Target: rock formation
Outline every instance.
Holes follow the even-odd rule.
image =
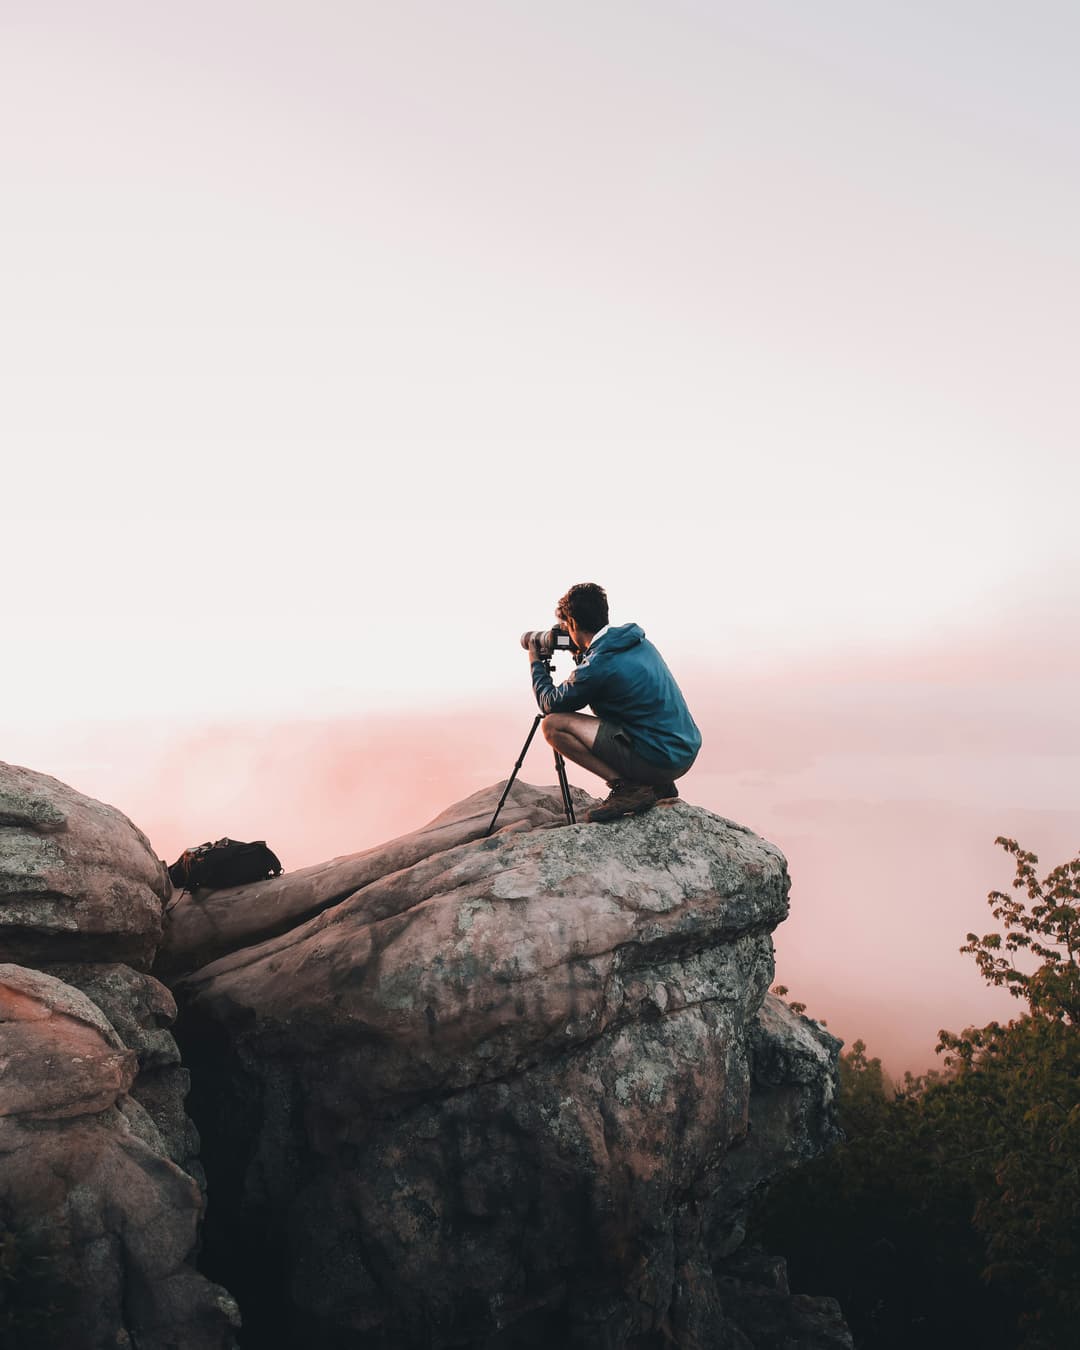
[[[817,1339],[836,1309],[825,1300],[799,1315],[777,1281],[762,1291],[733,1260],[750,1194],[778,1170],[830,1141],[837,1041],[765,994],[773,975],[772,929],[787,915],[788,872],[781,853],[743,827],[682,802],[611,826],[565,826],[557,795],[517,783],[505,828],[483,839],[501,785],[482,791],[403,841],[231,894],[238,918],[181,898],[163,947],[182,1009],[179,1036],[194,1078],[191,1108],[201,1128],[211,1196],[206,1267],[237,1294],[258,1345],[549,1347],[753,1346],[730,1313],[765,1297],[790,1346],[850,1344],[840,1322],[835,1339]]]
[[[162,863],[127,818],[42,775],[0,764],[0,1240],[15,1281],[0,1285],[0,1328],[15,1326],[20,1350],[61,1344],[74,1350],[223,1350],[234,1345],[240,1298],[243,1350],[386,1350],[711,1347],[715,1350],[837,1350],[852,1344],[834,1301],[790,1294],[782,1261],[744,1247],[748,1202],[775,1173],[830,1143],[838,1041],[767,994],[773,971],[772,929],[787,915],[788,876],[783,854],[742,826],[682,802],[610,826],[566,826],[558,793],[516,783],[493,838],[484,837],[502,784],[473,795],[421,829],[383,846],[250,886],[172,897]]]
[[[78,1350],[130,1345],[143,1350],[222,1350],[234,1344],[238,1314],[233,1298],[195,1271],[197,1228],[203,1212],[197,1134],[182,1108],[188,1081],[169,1027],[176,1013],[170,992],[146,972],[160,939],[168,878],[145,838],[125,817],[47,777],[0,763],[0,1220],[7,1277],[0,1287],[0,1332],[21,1349],[62,1346]]]
[[[131,1097],[145,1112],[156,1131],[156,1147],[205,1187],[205,1177],[198,1157],[200,1142],[196,1128],[183,1107],[190,1088],[190,1074],[182,1064],[179,1049],[170,1029],[178,1014],[173,996],[165,985],[147,974],[118,963],[79,964],[45,964],[40,968],[86,994],[104,1013],[127,1047],[137,1054],[137,1070],[130,1089]]]
[[[200,892],[197,897],[182,895],[169,909],[169,919],[154,966],[166,978],[208,963],[215,958],[286,931],[353,894],[368,883],[458,845],[482,838],[491,820],[498,797],[489,790],[448,808],[422,829],[368,850],[250,885]],[[536,828],[565,823],[561,802],[545,793],[520,787],[504,806],[498,820],[500,835],[511,829]],[[580,809],[592,801],[578,789],[571,789]]]
[[[44,962],[124,962],[138,969],[148,969],[161,939],[163,909],[170,885],[164,865],[154,854],[144,834],[114,808],[81,795],[53,778],[0,762],[0,951],[5,959],[34,967]]]

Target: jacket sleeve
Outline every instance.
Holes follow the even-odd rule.
[[[534,661],[531,666],[533,687],[541,713],[577,711],[590,703],[591,694],[597,691],[595,673],[587,663],[578,666],[571,672],[566,681],[558,686],[554,685],[546,661]]]

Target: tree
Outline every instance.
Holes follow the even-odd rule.
[[[1027,999],[1031,1015],[1056,1019],[1075,1027],[1080,1021],[1080,856],[1053,869],[1041,883],[1035,873],[1038,856],[1022,849],[1014,840],[999,836],[995,841],[1017,859],[1013,889],[1027,891],[1030,907],[1019,897],[992,890],[988,897],[993,915],[1005,925],[1005,933],[992,932],[981,937],[969,932],[961,952],[973,954],[986,980],[994,985],[1007,987],[1015,997]],[[1017,967],[1013,957],[1020,952],[1038,957],[1041,963],[1031,972]],[[949,1043],[949,1050],[962,1054],[962,1045]]]
[[[884,1350],[917,1343],[927,1349],[961,1344],[1015,1350],[1057,1350],[1075,1342],[1080,1306],[1080,857],[1055,868],[1041,881],[1036,874],[1037,856],[1001,836],[997,842],[1016,858],[1015,896],[993,890],[987,900],[1004,931],[969,935],[961,951],[973,955],[986,980],[1027,1001],[1027,1011],[1013,1022],[938,1034],[943,1070],[905,1079],[902,1090],[890,1093],[879,1062],[859,1040],[841,1060],[840,1120],[848,1141],[776,1186],[756,1214],[760,1239],[789,1255],[793,1287],[838,1296],[862,1350]]]
[[[1055,1350],[1073,1336],[1080,1317],[1080,873],[1080,857],[1057,866],[1040,882],[1035,870],[1039,857],[1001,836],[996,841],[1017,859],[1013,889],[1026,892],[1028,901],[995,890],[987,897],[994,915],[1004,925],[1004,933],[969,934],[961,951],[973,955],[987,981],[1027,1001],[1027,1013],[1003,1026],[997,1022],[956,1035],[941,1031],[938,1048],[953,1076],[948,1115],[986,1155],[992,1178],[979,1190],[972,1221],[987,1243],[986,1281],[1012,1290],[1022,1303],[1021,1324],[1024,1350]],[[1015,964],[1017,954],[1037,959],[1025,969]]]
[[[841,1055],[839,1063],[840,1089],[840,1124],[847,1134],[866,1135],[881,1123],[883,1107],[892,1093],[886,1079],[880,1058],[867,1056],[865,1042],[857,1038],[849,1052]]]

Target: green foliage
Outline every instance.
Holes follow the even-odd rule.
[[[989,1295],[979,1275],[984,1261],[983,1244],[970,1223],[974,1199],[971,1172],[975,1162],[946,1147],[923,1112],[923,1099],[935,1080],[910,1080],[901,1093],[887,1091],[879,1059],[866,1057],[865,1045],[858,1041],[841,1060],[840,1120],[848,1141],[773,1186],[753,1217],[753,1241],[787,1256],[793,1289],[838,1297],[861,1350],[906,1350],[913,1345],[938,1350],[970,1345],[986,1350],[1010,1350],[1015,1342],[1002,1332],[1015,1320],[1015,1310],[996,1295]]]
[[[840,1121],[848,1140],[773,1189],[756,1213],[757,1240],[789,1255],[793,1288],[838,1296],[862,1350],[970,1345],[992,1350],[1056,1350],[1075,1341],[1080,1309],[1080,986],[1077,963],[1080,859],[1061,865],[1040,882],[1034,871],[1038,858],[1003,837],[997,841],[1018,859],[1014,889],[1026,891],[1027,901],[991,891],[988,902],[1005,932],[969,937],[962,951],[973,955],[986,979],[1027,1000],[1028,1012],[1013,1022],[939,1035],[944,1070],[906,1079],[900,1091],[890,1091],[878,1058],[869,1058],[860,1040],[841,1059]]]
[[[867,1058],[865,1043],[859,1038],[853,1044],[851,1050],[840,1057],[840,1105],[841,1125],[846,1133],[865,1134],[872,1130],[879,1120],[882,1106],[886,1100],[888,1089],[880,1058]]]
[[[1080,857],[1057,866],[1040,882],[1035,873],[1036,855],[1022,850],[1014,840],[999,836],[996,841],[1017,859],[1013,889],[1026,891],[1030,906],[1022,898],[994,890],[988,897],[994,917],[1004,924],[1005,933],[994,932],[980,937],[970,932],[962,952],[973,954],[986,980],[992,984],[1006,987],[1017,997],[1026,999],[1032,1015],[1057,1019],[1075,1026],[1080,1022]],[[1037,957],[1041,963],[1032,972],[1017,968],[1014,958],[1017,952]]]
[[[991,1285],[1009,1289],[1021,1305],[1022,1345],[1029,1350],[1054,1350],[1070,1341],[1080,1318],[1080,1029],[1056,1016],[1035,1015],[954,1036],[942,1033],[942,1048],[951,1050],[956,1070],[947,1100],[935,1104],[959,1146],[983,1153],[985,1177],[978,1188],[972,1213],[973,1226],[986,1243],[985,1277]]]
[[[968,936],[962,951],[973,954],[986,980],[1028,1001],[1028,1014],[1004,1026],[996,1022],[957,1036],[942,1030],[938,1048],[955,1075],[949,1117],[963,1123],[966,1135],[986,1151],[993,1173],[992,1183],[980,1190],[973,1213],[974,1228],[986,1239],[986,1279],[1017,1290],[1025,1304],[1021,1319],[1025,1350],[1054,1350],[1075,1334],[1080,1315],[1080,879],[1080,857],[1057,866],[1040,881],[1035,870],[1038,857],[1001,836],[995,841],[1017,859],[1013,890],[1026,892],[1027,900],[994,890],[988,898],[995,918],[1000,919],[1005,932]],[[1027,970],[1017,967],[1016,954],[1032,959]]]

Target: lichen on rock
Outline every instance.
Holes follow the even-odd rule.
[[[87,797],[51,777],[0,762],[0,959],[32,966],[57,961],[123,961],[139,969],[148,969],[161,940],[163,910],[170,888],[166,871],[143,833],[116,809]]]

